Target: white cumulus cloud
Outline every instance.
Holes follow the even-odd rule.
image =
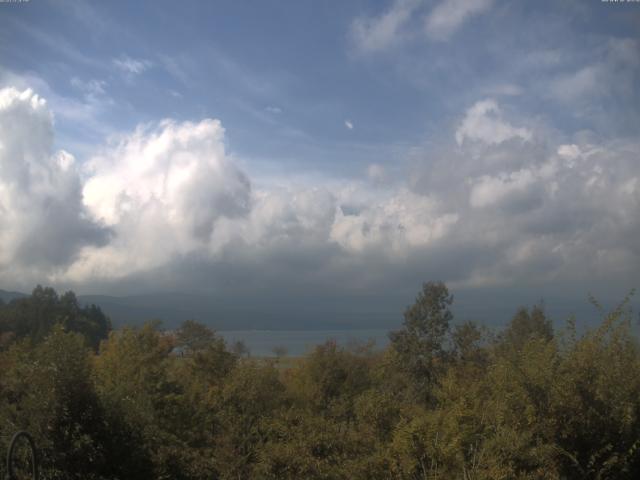
[[[138,75],[149,69],[153,65],[149,60],[141,59],[135,59],[130,57],[126,55],[121,56],[113,59],[113,64],[118,68],[124,72],[129,75]]]
[[[470,204],[474,207],[484,207],[494,205],[510,197],[526,192],[536,179],[532,172],[528,169],[524,169],[519,171],[509,173],[505,173],[495,176],[486,175],[479,178],[474,182],[470,194]]]
[[[367,175],[369,179],[375,182],[381,182],[385,180],[386,174],[385,168],[379,164],[370,164],[367,168]]]
[[[253,187],[249,175],[240,170],[224,150],[224,131],[219,121],[208,119],[198,123],[165,121],[154,127],[141,127],[105,148],[85,165],[84,202],[93,219],[109,227],[113,233],[112,241],[106,246],[84,248],[79,257],[69,268],[66,278],[75,281],[90,279],[114,279],[162,267],[182,256],[198,255],[213,266],[230,254],[239,263],[250,261],[270,262],[269,258],[286,252],[303,251],[306,258],[315,258],[330,251],[356,256],[374,250],[387,250],[391,256],[405,257],[408,249],[424,247],[444,236],[457,217],[443,210],[435,200],[403,190],[383,196],[373,203],[369,200],[375,197],[364,184],[305,186],[284,178],[277,185]]]
[[[458,215],[454,213],[444,213],[436,200],[402,189],[390,197],[371,205],[356,214],[346,214],[340,209],[331,230],[331,239],[335,241],[348,250],[358,252],[374,248],[389,253],[404,256],[414,247],[426,247],[448,234],[451,228],[458,221]]]
[[[107,241],[108,231],[91,220],[82,200],[82,185],[74,158],[65,151],[53,152],[53,118],[45,101],[29,89],[22,91],[11,88],[0,89],[0,273],[10,271],[16,276],[26,278],[32,270],[36,279],[43,272],[50,272],[64,267],[76,257],[80,248],[86,245],[100,245]]]
[[[380,15],[373,17],[361,17],[356,19],[351,26],[351,33],[356,46],[361,51],[367,53],[382,51],[394,45],[399,42],[403,28],[410,18],[412,14],[421,4],[421,0],[394,0],[390,8]]]
[[[252,176],[225,150],[225,133],[220,121],[179,122],[171,120],[141,126],[106,143],[81,166],[67,151],[53,152],[53,120],[45,101],[29,90],[0,89],[0,280],[19,279],[24,282],[59,282],[69,285],[136,285],[138,279],[189,290],[204,285],[251,284],[285,291],[318,282],[326,288],[419,281],[434,275],[457,286],[506,284],[510,282],[558,281],[573,285],[585,278],[616,279],[621,284],[637,278],[640,252],[634,239],[640,235],[640,172],[637,160],[638,144],[627,140],[596,141],[581,134],[559,142],[533,135],[528,129],[508,124],[494,100],[481,100],[467,111],[441,162],[425,161],[427,183],[387,179],[383,165],[370,163],[365,179],[342,179]],[[484,161],[497,155],[514,161]],[[482,144],[479,155],[472,154],[476,141]]]
[[[427,17],[425,23],[426,34],[432,39],[437,40],[446,40],[470,18],[485,12],[492,7],[494,0],[442,0],[431,12]]]
[[[140,127],[90,160],[85,167],[87,178],[83,189],[84,201],[95,219],[111,227],[116,236],[109,247],[100,249],[86,249],[82,260],[74,269],[76,274],[86,274],[87,269],[95,272],[104,267],[103,273],[110,275],[118,273],[109,271],[117,266],[122,275],[132,269],[149,268],[163,263],[173,256],[208,247],[216,222],[222,218],[232,218],[248,214],[251,190],[249,180],[226,155],[223,142],[224,130],[218,120],[204,120],[198,123],[178,123],[168,120],[155,127]]]
[[[486,99],[476,103],[468,109],[464,118],[456,131],[455,136],[458,145],[462,144],[465,139],[482,142],[486,144],[499,144],[513,138],[519,138],[525,141],[532,140],[532,132],[524,127],[514,127],[509,123],[502,119],[502,112],[496,101],[492,99]]]

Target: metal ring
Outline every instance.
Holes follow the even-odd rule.
[[[38,472],[37,457],[37,453],[34,441],[30,434],[25,431],[19,431],[12,437],[6,458],[7,474],[6,480],[14,480],[15,476],[12,463],[14,452],[17,442],[20,437],[26,438],[31,451],[32,467],[32,480],[38,480],[39,476]]]

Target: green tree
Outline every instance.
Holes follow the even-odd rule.
[[[437,377],[444,367],[444,362],[446,355],[444,343],[453,316],[450,309],[453,299],[444,283],[440,282],[429,282],[424,284],[422,290],[417,297],[415,303],[405,310],[403,328],[390,333],[391,346],[397,354],[399,366],[409,374],[419,394],[424,397],[429,395],[429,391],[435,382]]]
[[[553,391],[550,416],[555,419],[557,426],[555,436],[563,475],[570,478],[601,479],[630,479],[640,477],[640,347],[637,340],[632,334],[632,313],[628,307],[630,295],[620,306],[607,315],[600,326],[578,337],[573,326],[570,326],[569,341],[564,347],[563,358],[558,368],[558,379],[560,387]]]
[[[463,362],[484,363],[486,359],[486,352],[483,348],[483,343],[487,338],[486,330],[475,323],[471,321],[454,326],[451,336],[453,349],[453,353],[456,359]]]
[[[551,320],[547,317],[542,306],[535,306],[530,310],[523,307],[518,310],[499,339],[502,344],[507,348],[516,349],[521,349],[531,338],[535,337],[540,338],[545,341],[551,340],[554,336]]]
[[[19,342],[3,355],[3,372],[0,381],[0,432],[12,432],[23,429],[34,435],[39,450],[43,476],[52,479],[90,479],[107,478],[116,473],[119,466],[126,464],[126,458],[122,458],[120,464],[111,462],[112,439],[104,413],[94,389],[91,371],[91,356],[81,335],[74,333],[65,333],[61,326],[56,326],[41,343],[33,347],[26,341]]]
[[[328,415],[343,419],[351,419],[354,415],[354,402],[357,396],[370,387],[369,362],[367,357],[349,351],[337,345],[336,340],[329,340],[323,344],[319,345],[303,360],[299,364],[293,372],[288,382],[295,400],[300,405],[310,409],[315,414]]]
[[[272,416],[283,400],[284,386],[280,381],[278,372],[271,363],[264,364],[249,360],[244,360],[225,378],[224,385],[214,401],[213,407],[215,411],[214,430],[214,454],[216,467],[221,479],[245,479],[256,478],[254,470],[259,458],[259,450],[268,439],[264,424],[265,419]]]
[[[179,401],[182,393],[180,386],[168,376],[170,353],[173,348],[173,338],[158,331],[154,323],[148,323],[140,328],[125,328],[117,332],[112,332],[108,340],[101,345],[100,355],[95,358],[95,373],[96,389],[110,422],[117,421],[123,423],[127,432],[136,432],[143,451],[152,461],[153,471],[148,478],[184,478],[185,463],[182,455],[184,443],[179,435],[184,419],[190,417],[191,412],[185,404]]]
[[[207,348],[210,344],[216,340],[216,335],[210,328],[203,324],[193,320],[185,320],[176,332],[176,346],[185,350],[186,352],[191,354],[200,350]]]
[[[65,330],[81,333],[93,350],[97,350],[100,341],[106,338],[111,328],[110,320],[99,307],[93,305],[81,307],[74,293],[70,291],[59,297],[53,288],[37,286],[29,297],[14,299],[7,305],[0,307],[0,334],[11,333],[11,338],[18,339],[27,337],[36,342],[42,341],[50,332],[55,324],[61,324]]]

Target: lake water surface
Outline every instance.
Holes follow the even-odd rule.
[[[331,339],[344,346],[354,342],[365,343],[371,340],[375,342],[375,348],[384,348],[388,343],[388,329],[366,329],[364,330],[235,330],[219,331],[218,333],[223,336],[230,346],[237,341],[243,341],[249,349],[252,356],[273,356],[275,347],[285,347],[288,356],[298,356],[306,354],[315,346]]]

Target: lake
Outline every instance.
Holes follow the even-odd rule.
[[[230,347],[237,341],[243,341],[250,351],[252,356],[274,356],[274,347],[285,347],[288,356],[298,356],[306,354],[316,345],[323,343],[328,340],[333,339],[340,345],[344,346],[354,342],[365,343],[371,340],[375,342],[376,348],[384,348],[388,343],[388,329],[364,329],[362,330],[229,330],[216,332],[224,337]]]

